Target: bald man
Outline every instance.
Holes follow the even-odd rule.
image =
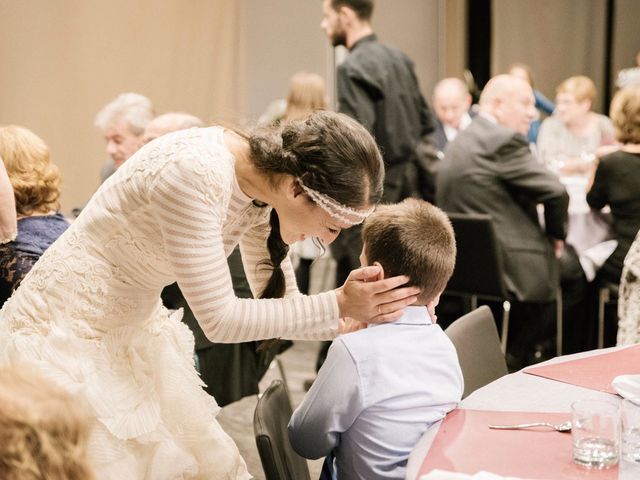
[[[456,137],[458,133],[464,129],[471,123],[472,119],[470,112],[472,98],[465,83],[457,78],[451,77],[440,80],[434,88],[432,100],[432,104],[437,118],[437,122],[435,130],[431,135],[432,144],[440,151],[443,152],[446,145]]]
[[[188,113],[178,112],[169,112],[155,117],[147,126],[144,131],[143,136],[144,143],[146,143],[165,134],[189,128],[197,127],[201,127],[205,124],[197,117]]]
[[[567,211],[569,198],[565,189],[556,176],[542,166],[533,156],[525,136],[535,115],[534,99],[531,87],[524,80],[508,75],[499,75],[489,81],[480,97],[478,117],[448,145],[437,179],[436,197],[437,205],[449,212],[487,214],[491,215],[504,260],[505,284],[514,302],[509,344],[514,355],[521,355],[523,362],[531,363],[535,343],[548,340],[549,315],[554,311],[546,306],[555,300],[559,282],[559,265],[555,255],[560,255],[567,232]],[[537,204],[544,205],[545,227],[540,226],[537,211]]]

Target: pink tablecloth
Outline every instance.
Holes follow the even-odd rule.
[[[616,393],[610,383],[616,376],[628,374],[640,374],[640,344],[626,348],[582,358],[575,359],[546,365],[531,367],[524,369],[524,373],[538,376],[566,383],[612,394]]]
[[[419,476],[436,469],[472,474],[482,471],[489,471],[498,475],[543,480],[577,480],[587,478],[597,480],[614,480],[618,478],[618,467],[597,471],[586,470],[573,463],[571,459],[572,443],[570,433],[561,433],[548,429],[522,430],[492,430],[487,427],[492,424],[503,425],[534,422],[560,423],[570,419],[569,413],[510,412],[484,411],[458,409],[448,415],[443,422],[419,471]]]

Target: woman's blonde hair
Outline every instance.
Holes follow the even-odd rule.
[[[581,102],[589,99],[592,109],[595,102],[596,96],[596,88],[594,83],[589,77],[580,75],[571,77],[565,80],[557,87],[556,92],[557,94],[566,93],[573,95],[578,102]]]
[[[287,100],[287,107],[284,117],[285,121],[299,120],[304,118],[313,112],[319,110],[325,110],[327,107],[327,94],[324,80],[319,74],[304,72],[298,72],[291,78]]]
[[[640,86],[630,86],[618,91],[615,95],[611,103],[610,116],[614,126],[617,140],[622,143],[640,144]]]
[[[39,376],[27,365],[0,368],[0,478],[6,480],[92,480],[94,476],[88,463],[86,446],[88,435],[87,418],[80,407],[69,394]]]
[[[28,216],[35,213],[46,213],[60,208],[59,196],[60,173],[58,167],[51,163],[49,149],[42,139],[26,128],[13,125],[0,126],[0,157],[4,163],[14,191],[17,215]]]

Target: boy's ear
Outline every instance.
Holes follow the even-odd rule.
[[[380,272],[378,276],[375,280],[382,280],[386,277],[385,276],[384,270],[382,266],[379,262],[375,261],[373,264],[374,266],[378,266],[380,268]]]

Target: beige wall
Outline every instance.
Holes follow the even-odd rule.
[[[247,52],[247,82],[246,97],[249,120],[257,118],[272,100],[285,97],[289,79],[292,74],[300,70],[312,71],[323,75],[329,85],[333,86],[333,51],[320,27],[321,15],[321,0],[246,0]],[[414,60],[418,77],[425,93],[429,93],[439,77],[438,66],[439,5],[443,0],[377,0],[373,17],[373,25],[381,40],[391,43],[404,51]]]
[[[493,32],[492,72],[497,73],[504,72],[512,62],[521,61],[530,65],[534,73],[536,87],[553,100],[555,93],[555,88],[563,80],[574,75],[586,75],[593,79],[600,93],[594,109],[604,111],[604,78],[606,11],[606,0],[493,0]],[[637,24],[640,17],[640,2],[636,0],[615,0],[613,67],[612,75],[614,79],[618,69],[634,65],[636,51],[640,48],[640,29]]]
[[[414,62],[417,75],[424,95],[429,98],[434,85],[440,77],[438,56],[439,48],[438,42],[440,30],[439,13],[439,0],[379,0],[376,4],[373,20],[373,26],[380,39],[402,49]]]
[[[618,70],[635,66],[636,55],[640,48],[640,28],[638,25],[640,18],[640,1],[636,0],[616,0],[616,7],[614,19],[615,29],[614,33],[613,48],[612,88],[613,87]]]
[[[273,100],[286,97],[289,80],[294,73],[303,70],[320,74],[330,82],[332,62],[332,51],[320,26],[321,16],[321,0],[246,0],[244,20],[246,27],[246,62],[247,80],[245,93],[247,120],[255,120]]]
[[[235,119],[241,99],[244,78],[238,52],[242,51],[243,32],[237,25],[239,3],[234,0],[135,0],[59,0],[51,2],[42,0],[0,0],[0,124],[21,124],[33,130],[50,145],[54,161],[61,167],[63,178],[63,210],[68,213],[72,207],[83,204],[98,186],[100,165],[107,159],[101,134],[92,124],[97,111],[120,92],[134,91],[150,96],[158,112],[178,109],[188,111],[208,121],[218,118]]]

